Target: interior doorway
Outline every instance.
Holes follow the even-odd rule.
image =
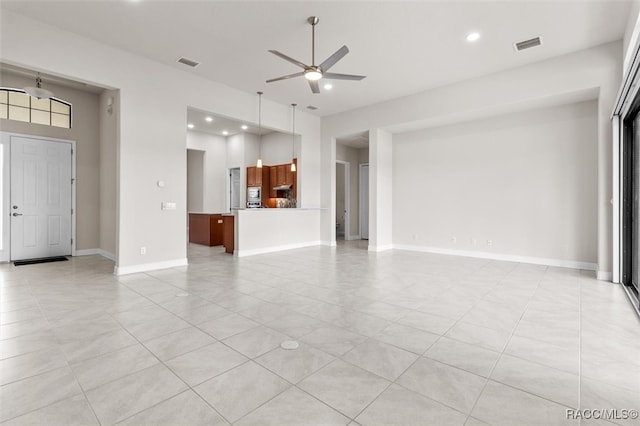
[[[369,164],[365,163],[359,165],[359,205],[360,215],[359,219],[360,227],[360,234],[362,240],[369,240]]]
[[[351,163],[338,160],[336,162],[336,238],[346,239],[346,240],[350,239],[350,223],[351,219],[350,210],[350,176],[349,171]]]
[[[10,261],[69,255],[73,255],[73,182],[74,178],[73,167],[73,142],[22,136],[10,136],[10,182],[9,207],[10,231]]]
[[[204,168],[205,152],[199,150],[187,149],[187,212],[204,212],[205,175]]]
[[[230,168],[229,171],[229,211],[241,208],[241,184],[240,167]]]

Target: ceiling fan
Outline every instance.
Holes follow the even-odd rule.
[[[304,71],[288,75],[271,79],[266,81],[268,83],[297,77],[304,76],[307,80],[313,93],[320,93],[318,81],[323,78],[327,79],[348,80],[362,80],[367,76],[334,73],[326,72],[349,52],[349,49],[344,45],[319,65],[315,65],[315,26],[319,23],[319,18],[315,16],[311,16],[306,20],[312,27],[312,65],[307,65],[276,50],[268,50],[273,54],[302,68]]]

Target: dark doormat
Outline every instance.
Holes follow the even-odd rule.
[[[32,259],[18,260],[13,262],[15,266],[31,265],[32,264],[46,263],[64,261],[68,261],[68,258],[63,256],[57,256],[53,257],[41,258],[36,259]]]

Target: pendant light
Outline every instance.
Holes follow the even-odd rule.
[[[40,73],[37,73],[36,81],[36,85],[34,88],[33,86],[25,87],[24,90],[29,95],[38,99],[48,99],[54,96],[52,92],[41,87],[42,81],[41,76],[40,78]]]
[[[261,155],[262,136],[261,127],[261,100],[263,93],[264,92],[258,91],[257,93],[259,96],[259,125],[258,129],[259,137],[259,153],[256,166],[257,168],[261,168],[263,167]]]
[[[291,168],[291,172],[296,172],[296,165],[294,161],[295,155],[295,109],[297,105],[297,104],[294,103],[290,105],[292,105],[293,109],[292,131],[292,157]]]

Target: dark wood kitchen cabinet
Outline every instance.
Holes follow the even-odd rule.
[[[262,187],[262,203],[266,205],[268,203],[268,199],[271,195],[270,192],[272,187],[270,175],[271,175],[271,167],[267,166],[263,166],[262,168],[257,168],[256,166],[247,167],[246,186],[249,187]]]
[[[235,231],[234,216],[230,214],[228,215],[223,215],[223,243],[226,253],[233,254],[235,245]]]
[[[223,244],[223,220],[221,214],[189,213],[189,242],[209,246],[217,246]]]
[[[277,168],[277,181],[275,185],[285,185],[286,183],[286,168],[287,166],[288,165],[285,164],[276,166]]]
[[[258,183],[257,185],[256,175],[257,167],[253,166],[251,167],[247,167],[247,172],[246,183],[247,187],[261,186],[261,180],[259,185]],[[260,176],[261,178],[261,173]]]
[[[277,191],[272,188],[276,185],[277,185],[277,167],[273,165],[270,169],[270,176],[269,197],[272,198],[276,198],[277,196]]]

